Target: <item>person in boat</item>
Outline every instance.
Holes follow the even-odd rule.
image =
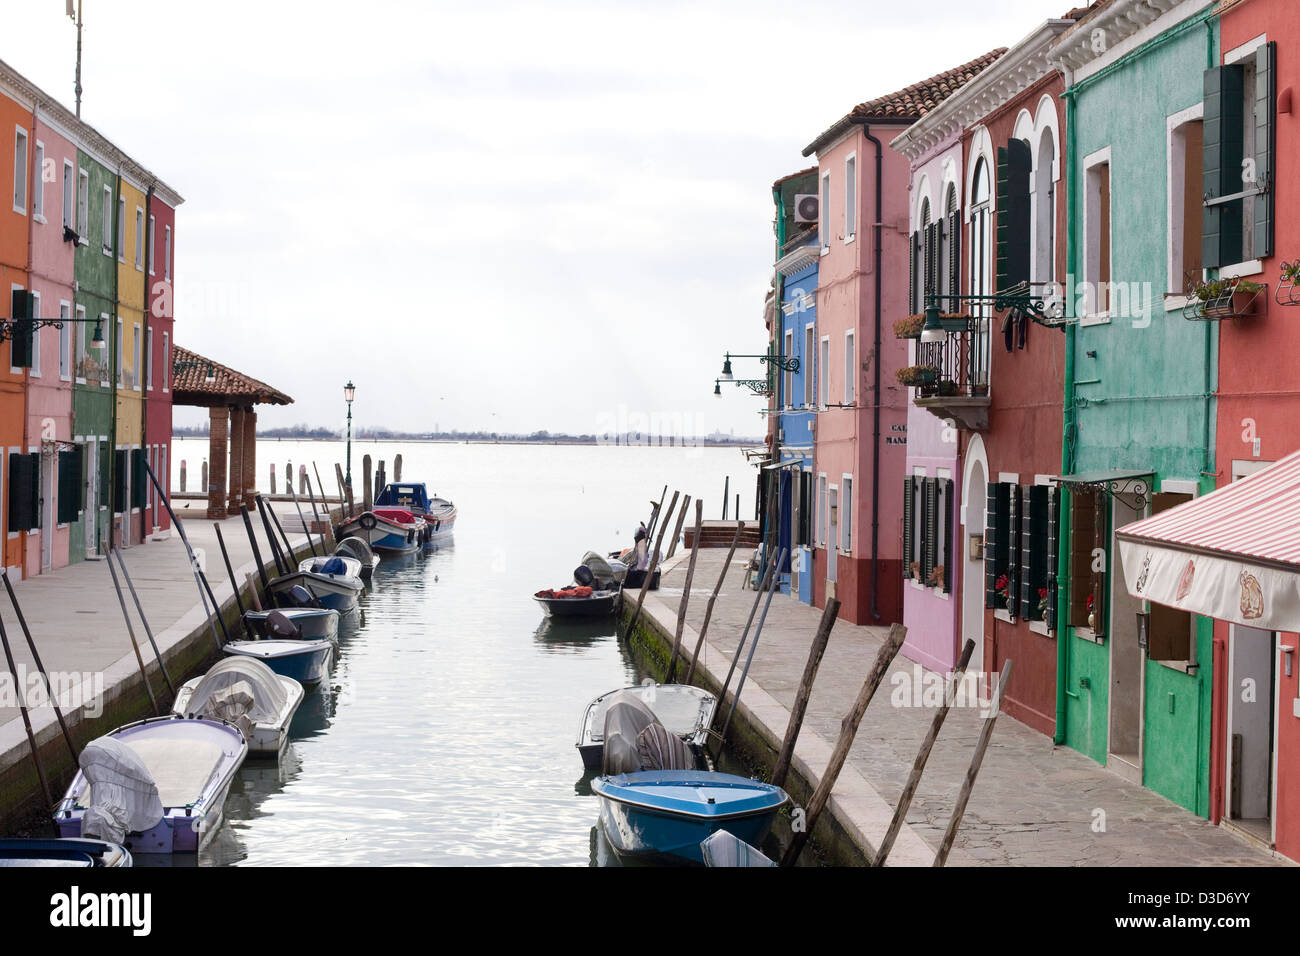
[[[643,571],[648,570],[649,563],[648,542],[648,534],[645,524],[641,523],[634,535],[634,549],[635,557],[634,568]]]

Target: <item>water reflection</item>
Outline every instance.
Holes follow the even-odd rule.
[[[617,640],[617,619],[611,615],[607,618],[566,620],[547,617],[542,620],[534,633],[534,641],[543,651],[556,651],[586,648],[597,642]]]

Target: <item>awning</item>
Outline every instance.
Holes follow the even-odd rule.
[[[793,468],[802,467],[805,463],[810,463],[810,459],[800,458],[792,458],[768,464],[762,466],[762,470],[767,471],[788,468]]]
[[[1296,452],[1248,477],[1149,518],[1125,526],[1116,532],[1127,590],[1133,596],[1206,616],[1268,630],[1300,631],[1300,452]]]

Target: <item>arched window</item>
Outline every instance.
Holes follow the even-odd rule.
[[[974,295],[984,296],[992,293],[992,218],[990,173],[985,157],[981,156],[977,161],[972,187],[970,228],[970,292]],[[975,384],[986,384],[990,338],[989,322],[990,310],[986,305],[971,310],[980,320],[977,324],[973,345],[983,355],[983,361],[975,361]]]
[[[1052,173],[1056,158],[1056,146],[1053,130],[1049,127],[1044,130],[1039,141],[1033,183],[1035,202],[1035,228],[1034,281],[1038,283],[1051,283],[1055,282],[1056,236],[1055,191]],[[1055,293],[1052,289],[1042,288],[1043,293]]]

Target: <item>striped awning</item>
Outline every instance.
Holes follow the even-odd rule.
[[[1209,494],[1119,529],[1116,533],[1127,590],[1133,596],[1195,613],[1263,629],[1300,632],[1300,452],[1296,452],[1257,472]]]

